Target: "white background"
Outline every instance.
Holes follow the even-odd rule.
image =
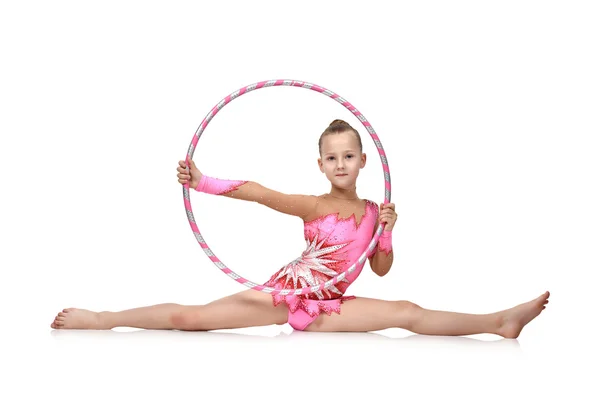
[[[371,1],[238,2],[20,1],[0,5],[1,66],[0,113],[2,357],[2,391],[16,398],[221,398],[226,394],[248,397],[423,398],[540,398],[545,395],[584,399],[597,396],[597,385],[591,381],[598,357],[596,277],[600,263],[599,116],[600,104],[599,9],[594,1],[461,1],[393,2]],[[196,128],[211,108],[228,93],[257,81],[281,78],[312,82],[333,90],[355,105],[373,125],[388,156],[398,219],[393,234],[395,260],[391,273],[380,279],[367,268],[347,294],[412,301],[427,308],[477,313],[497,311],[527,301],[550,289],[550,305],[515,341],[484,334],[461,339],[417,336],[399,329],[366,334],[294,334],[288,325],[208,333],[160,332],[120,329],[108,332],[56,332],[48,327],[57,312],[66,307],[115,310],[167,302],[201,304],[244,289],[217,269],[203,253],[189,227],[176,174],[177,161],[184,158]],[[253,180],[282,192],[322,194],[330,188],[317,166],[317,139],[332,119],[343,118],[360,129],[368,161],[358,180],[358,195],[381,203],[384,197],[381,164],[367,131],[345,108],[325,96],[305,89],[277,87],[250,92],[228,105],[211,121],[193,157],[204,174],[221,178]],[[194,213],[206,241],[225,264],[248,279],[262,283],[280,266],[298,256],[304,246],[301,221],[254,204],[192,192]]]

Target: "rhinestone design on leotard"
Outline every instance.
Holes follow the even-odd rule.
[[[356,214],[341,219],[338,213],[333,213],[321,216],[305,223],[304,235],[306,242],[306,247],[301,256],[283,267],[272,276],[265,285],[279,289],[294,289],[322,284],[349,267],[357,258],[364,249],[370,239],[377,220],[378,209],[375,203],[367,201],[365,205],[365,211],[357,225]],[[301,298],[324,302],[340,298],[362,270],[362,264],[355,271],[336,283],[324,289],[311,293],[300,295]],[[274,304],[276,305],[283,301],[286,296],[274,295]],[[288,303],[292,310],[296,306]]]
[[[339,264],[343,261],[331,258],[327,258],[327,255],[333,253],[349,244],[347,242],[329,246],[323,246],[327,238],[320,240],[317,233],[312,240],[306,239],[307,247],[303,252],[302,255],[282,268],[278,275],[273,279],[278,280],[285,277],[283,285],[285,288],[291,280],[294,288],[298,288],[298,282],[302,287],[319,285],[320,283],[312,272],[315,271],[330,277],[336,276],[339,272],[327,267],[327,265],[335,264]],[[326,294],[330,298],[332,298],[330,291],[339,295],[344,294],[333,285],[329,287],[313,293],[320,299],[324,299]],[[345,278],[342,282],[349,283]]]

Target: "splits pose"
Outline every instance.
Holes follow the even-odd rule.
[[[250,289],[201,305],[185,305],[167,303],[115,312],[97,312],[75,308],[67,308],[58,313],[51,325],[52,329],[111,329],[117,327],[203,331],[289,323],[294,330],[330,332],[365,332],[397,327],[421,334],[434,335],[466,335],[489,333],[508,338],[517,338],[523,327],[541,313],[548,303],[549,291],[528,302],[503,310],[486,314],[469,314],[426,309],[406,300],[384,300],[344,295],[348,288],[362,272],[366,260],[345,278],[327,289],[303,295],[273,295]],[[345,121],[335,119],[320,136],[318,166],[332,185],[329,193],[317,196],[313,195],[284,194],[267,188],[255,182],[212,178],[202,174],[191,159],[189,171],[184,161],[179,161],[177,181],[203,193],[260,203],[277,211],[302,218],[307,247],[300,256],[274,273],[264,285],[280,289],[294,289],[321,284],[350,267],[367,247],[380,223],[384,223],[384,230],[375,248],[367,256],[371,270],[379,276],[385,276],[393,264],[392,233],[397,217],[393,203],[379,205],[369,200],[359,199],[356,193],[356,180],[366,161],[359,133]]]

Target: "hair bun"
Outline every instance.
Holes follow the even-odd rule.
[[[329,126],[338,125],[342,125],[349,126],[349,125],[346,121],[339,119],[335,119],[335,120],[331,122]]]

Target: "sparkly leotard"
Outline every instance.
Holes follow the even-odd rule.
[[[302,255],[276,272],[265,284],[276,289],[294,289],[321,284],[342,272],[352,265],[366,249],[371,239],[378,216],[378,205],[367,199],[364,216],[357,222],[354,214],[346,218],[338,218],[338,213],[326,215],[304,223],[304,234],[307,246]],[[329,315],[333,312],[340,313],[341,303],[346,300],[354,299],[356,296],[343,296],[348,287],[356,280],[364,267],[364,262],[343,280],[321,291],[298,296],[292,295],[285,296],[273,295],[273,302],[275,306],[285,301],[289,309],[288,323],[296,330],[303,330],[323,312]],[[371,256],[378,247],[366,256]]]

